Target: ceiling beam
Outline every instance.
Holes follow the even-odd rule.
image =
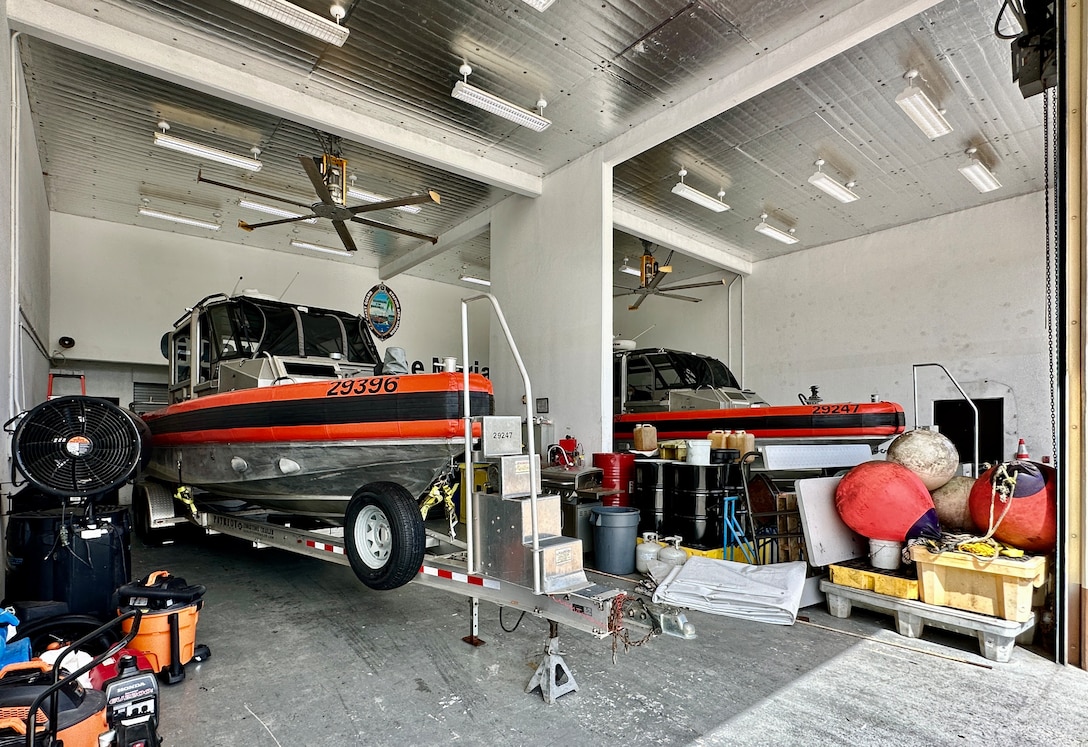
[[[650,216],[633,204],[615,200],[613,208],[613,227],[617,230],[654,243],[667,249],[673,250],[743,276],[751,276],[754,263],[739,256],[743,251],[734,245],[703,236],[698,238],[691,235],[691,229],[666,218],[656,215]]]
[[[379,264],[378,273],[380,279],[386,281],[432,259],[462,243],[476,237],[490,227],[491,219],[491,209],[486,209],[451,229],[440,234],[436,243],[423,242],[418,246]]]
[[[278,68],[276,81],[219,61],[208,54],[198,54],[182,44],[167,45],[118,26],[44,0],[6,0],[9,27],[69,49],[240,104],[389,153],[533,198],[541,194],[543,181],[538,168],[535,173],[507,166],[479,155],[375,119],[355,109],[334,103],[334,94],[323,100],[303,92],[315,83]],[[293,85],[295,77],[302,85]]]
[[[936,5],[941,0],[860,0],[841,12],[831,16],[814,28],[756,58],[753,62],[703,88],[696,94],[675,104],[641,124],[629,129],[603,146],[606,163],[618,164],[652,148],[810,69]]]

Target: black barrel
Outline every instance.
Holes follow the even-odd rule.
[[[661,534],[664,517],[664,466],[671,463],[667,460],[655,459],[636,459],[634,485],[632,495],[632,505],[640,511],[639,532],[653,532]]]
[[[724,498],[727,492],[734,492],[735,488],[731,484],[733,464],[704,465],[670,462],[663,466],[663,534],[668,535],[680,535],[684,546],[703,550],[721,548],[723,544],[724,522]]]

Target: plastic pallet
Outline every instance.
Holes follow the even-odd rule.
[[[826,593],[829,613],[836,618],[849,618],[853,605],[894,616],[898,633],[911,638],[920,638],[926,625],[945,630],[976,637],[979,643],[981,655],[986,659],[1002,663],[1010,661],[1012,648],[1019,642],[1025,644],[1031,641],[1035,617],[1023,622],[1010,621],[947,607],[939,607],[921,602],[891,597],[869,591],[834,584],[824,579],[820,584],[820,590]]]

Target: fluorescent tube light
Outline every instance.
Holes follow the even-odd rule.
[[[755,231],[785,244],[793,244],[799,241],[793,234],[791,228],[790,232],[783,231],[765,222],[768,215],[765,213],[761,215],[761,222],[755,227]]]
[[[839,183],[821,170],[825,162],[822,158],[815,161],[818,171],[808,178],[810,183],[842,203],[850,203],[860,198],[846,186]],[[849,186],[854,186],[851,182]]]
[[[314,244],[307,242],[295,240],[291,240],[289,244],[293,247],[305,249],[313,251],[321,252],[345,256],[351,256],[350,252],[340,249]]]
[[[895,101],[923,132],[931,140],[954,131],[952,127],[924,91],[913,87],[913,79],[919,76],[917,70],[910,70],[905,76],[908,81],[907,88],[896,97]]]
[[[959,167],[960,172],[979,192],[984,193],[996,190],[1002,186],[995,176],[977,157],[977,149],[973,147],[967,149],[966,153],[972,159],[968,165]]]
[[[458,69],[465,79],[456,82],[451,94],[453,98],[460,100],[538,132],[542,131],[551,125],[551,121],[538,114],[506,101],[494,95],[484,91],[468,83],[466,78],[471,72],[471,66],[464,64]],[[538,108],[542,111],[547,102],[542,97],[537,103]]]
[[[491,282],[488,280],[465,275],[460,275],[459,279],[463,282],[465,282],[485,286],[491,286]]]
[[[640,269],[630,266],[628,262],[627,258],[624,258],[623,264],[617,269],[621,272],[638,277],[641,277]]]
[[[347,190],[347,197],[369,203],[382,202],[391,199],[372,193],[352,187]],[[404,205],[394,209],[415,214],[421,212],[421,207],[418,205]]]
[[[160,219],[209,230],[216,231],[220,230],[221,226],[219,224],[188,217],[142,207],[138,209],[138,214],[145,217]]]
[[[256,172],[261,170],[262,165],[258,159],[238,155],[178,138],[167,134],[164,130],[170,126],[164,122],[159,122],[160,131],[156,131],[154,135],[154,144],[168,149]],[[260,149],[254,149],[258,155]]]
[[[230,0],[238,5],[318,39],[342,47],[349,34],[349,30],[335,22],[313,13],[285,0]],[[332,5],[331,14],[338,20],[344,17],[344,9],[339,5]]]
[[[283,218],[296,218],[301,217],[301,214],[293,212],[276,207],[255,202],[245,199],[241,199],[238,204],[241,208],[254,210]],[[312,224],[316,223],[316,218],[310,218],[299,222]]]
[[[527,4],[537,10],[542,12],[548,9],[553,4],[554,0],[522,0]]]
[[[681,196],[697,204],[716,212],[723,212],[730,209],[729,205],[724,203],[721,198],[724,196],[724,190],[720,190],[716,199],[684,183],[683,180],[688,172],[682,168],[679,172],[680,181],[671,190],[673,193]]]

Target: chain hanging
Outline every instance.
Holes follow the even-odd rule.
[[[1057,210],[1052,207],[1051,162],[1055,156],[1052,145],[1052,132],[1056,125],[1053,109],[1054,105],[1055,89],[1051,88],[1043,93],[1044,170],[1044,192],[1045,206],[1044,213],[1047,218],[1045,234],[1045,255],[1046,321],[1048,348],[1052,452],[1055,469],[1059,466],[1057,411],[1058,394],[1057,385],[1057,354],[1056,345],[1057,323],[1059,313],[1054,296],[1054,280],[1056,273],[1055,265],[1058,253],[1054,251],[1054,241],[1058,234],[1059,220]]]

